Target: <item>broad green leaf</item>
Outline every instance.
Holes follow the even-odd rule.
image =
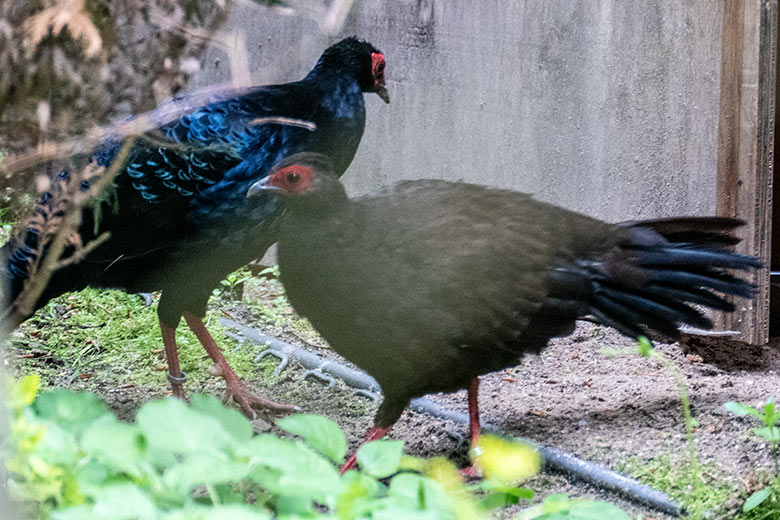
[[[315,415],[296,414],[277,420],[276,425],[286,431],[295,435],[301,436],[307,444],[320,453],[328,457],[338,464],[342,464],[347,450],[347,444],[344,434],[335,422],[323,416]]]
[[[252,426],[248,419],[237,410],[225,407],[221,403],[216,397],[208,395],[196,394],[190,397],[191,406],[193,410],[200,412],[217,420],[227,432],[229,432],[238,442],[245,442],[252,438]]]
[[[753,432],[757,435],[761,437],[768,442],[773,443],[780,442],[780,428],[774,426],[770,427],[765,427],[754,429]]]
[[[744,405],[740,403],[731,401],[724,404],[724,408],[733,413],[740,415],[752,415],[760,418],[761,414],[754,408],[750,406]]]
[[[538,472],[541,466],[541,458],[536,449],[528,444],[511,440],[488,434],[480,436],[470,453],[474,462],[484,473],[486,477],[508,483],[516,483],[530,478]]]
[[[93,421],[109,413],[108,409],[103,401],[93,394],[85,392],[74,392],[63,389],[57,389],[51,392],[42,394],[34,402],[33,407],[39,417],[43,419],[47,419],[55,422],[64,429],[78,435],[90,426]]]
[[[176,489],[183,494],[189,493],[197,485],[215,484],[233,482],[237,482],[244,478],[250,471],[250,467],[246,462],[242,463],[229,459],[226,454],[216,452],[190,453],[182,462],[171,467],[167,470],[162,481],[168,486]]]
[[[365,473],[378,478],[383,478],[389,476],[398,470],[403,449],[403,441],[393,440],[377,440],[366,443],[359,448],[357,454],[357,461],[360,467]]]
[[[87,496],[96,496],[100,491],[112,474],[112,473],[106,465],[94,458],[85,462],[79,464],[75,471],[75,478],[80,492]]]
[[[480,508],[486,511],[505,507],[511,505],[518,504],[520,500],[531,500],[534,496],[534,491],[527,488],[502,486],[495,486],[487,496],[480,500]]]
[[[335,509],[338,518],[360,518],[372,511],[377,509],[377,501],[375,498],[381,485],[378,480],[363,473],[354,471],[350,471],[342,476],[342,482],[345,486],[345,490],[338,496]]]
[[[13,383],[11,387],[9,395],[7,399],[7,406],[11,409],[19,409],[32,403],[34,400],[38,390],[40,382],[40,376],[37,374],[30,374]]]
[[[211,507],[201,506],[193,506],[174,512],[162,517],[165,520],[271,520],[271,515],[256,508],[248,505],[230,504],[232,505],[220,505]]]
[[[81,444],[84,450],[106,464],[115,471],[128,473],[139,478],[139,463],[147,451],[147,440],[135,426],[120,422],[113,415],[106,415],[93,423],[84,433]]]
[[[743,512],[747,512],[757,507],[762,503],[770,496],[772,492],[770,488],[764,488],[753,493],[745,502],[742,508]]]
[[[94,512],[98,517],[108,520],[151,520],[157,518],[158,512],[156,505],[146,494],[133,484],[125,483],[105,487],[95,501]]]
[[[94,512],[93,508],[89,506],[77,506],[57,511],[53,511],[50,515],[50,520],[104,520]]]
[[[542,504],[525,510],[515,517],[515,520],[631,520],[629,516],[618,507],[607,502],[586,500],[571,500],[567,496],[555,494],[547,496]]]
[[[146,437],[151,448],[171,453],[182,454],[205,451],[218,451],[236,443],[234,437],[215,419],[192,409],[179,399],[173,398],[168,398],[161,400],[149,402],[140,409],[136,418],[136,423],[141,431]]]
[[[249,475],[250,479],[260,484],[270,491],[290,496],[299,495],[318,499],[322,502],[328,500],[332,502],[343,490],[345,486],[333,464],[300,441],[281,439],[269,434],[264,434],[258,436],[239,448],[241,456],[248,456],[253,469]]]
[[[293,520],[314,518],[314,505],[310,497],[291,494],[278,496],[275,502],[275,508],[278,515],[283,518]]]
[[[430,510],[409,510],[394,502],[387,502],[382,508],[377,507],[372,513],[370,518],[374,520],[455,520],[458,518],[454,512],[447,514],[438,511]]]
[[[410,473],[401,473],[392,478],[388,490],[388,496],[399,506],[405,507],[407,511],[428,511],[437,513],[445,517],[453,514],[452,503],[445,491],[438,483],[422,476]]]
[[[75,464],[78,457],[78,447],[74,433],[62,428],[58,423],[50,422],[44,423],[45,428],[45,432],[38,443],[35,448],[35,454],[50,463],[59,464],[66,466]]]

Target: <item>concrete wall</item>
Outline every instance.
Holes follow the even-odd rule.
[[[356,34],[372,42],[386,54],[388,87],[393,102],[386,106],[375,96],[369,96],[367,130],[356,158],[345,177],[351,193],[361,193],[401,178],[433,177],[471,181],[535,193],[541,199],[611,220],[679,214],[709,214],[714,212],[722,3],[711,0],[457,0],[365,0],[357,2],[338,38],[323,37],[312,17],[291,16],[241,3],[233,10],[227,27],[245,30],[253,79],[259,83],[296,80],[309,70],[324,47],[344,35]],[[192,86],[200,86],[229,80],[229,71],[223,51],[215,48],[206,52],[203,71]]]

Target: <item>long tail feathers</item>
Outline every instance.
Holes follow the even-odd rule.
[[[625,255],[611,261],[624,261],[629,265],[595,268],[592,264],[587,267],[595,290],[592,294],[591,311],[597,319],[627,335],[634,337],[645,334],[648,328],[674,338],[679,337],[679,326],[685,324],[704,329],[712,328],[712,321],[692,305],[725,311],[734,311],[734,305],[726,298],[730,296],[751,297],[756,289],[752,284],[729,273],[729,270],[746,271],[763,266],[756,258],[731,251],[728,247],[739,241],[730,232],[743,223],[735,219],[719,218],[684,218],[623,223],[630,239],[620,244]],[[639,279],[635,284],[609,275],[611,271],[629,272],[628,281]]]

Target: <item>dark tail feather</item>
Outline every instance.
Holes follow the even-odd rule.
[[[744,225],[744,221],[738,219],[723,217],[681,217],[679,218],[666,218],[624,222],[619,225],[626,227],[649,229],[662,236],[669,242],[678,244],[689,243],[700,245],[708,244],[726,246],[732,246],[738,243],[739,239],[734,236],[732,232],[737,228]]]
[[[726,296],[751,297],[756,289],[752,284],[729,273],[730,270],[747,271],[763,267],[756,258],[731,251],[728,246],[738,242],[730,233],[743,223],[737,219],[697,217],[622,223],[622,227],[628,228],[627,236],[620,243],[622,253],[608,256],[598,268],[589,268],[594,289],[591,302],[593,315],[607,325],[613,326],[624,334],[635,337],[650,329],[674,338],[679,337],[679,326],[685,324],[704,329],[712,329],[712,321],[691,305],[698,305],[717,310],[734,311],[734,305],[727,300]]]

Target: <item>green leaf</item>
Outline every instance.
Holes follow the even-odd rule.
[[[108,520],[151,520],[157,518],[158,514],[157,507],[148,496],[133,484],[125,483],[105,487],[97,498],[94,507],[94,513],[99,517]]]
[[[204,520],[271,520],[271,514],[257,510],[244,505],[225,505],[211,508],[204,517]]]
[[[139,411],[135,420],[138,427],[148,440],[150,448],[168,453],[183,454],[205,451],[218,451],[228,446],[235,444],[235,439],[216,419],[192,409],[179,399],[173,397],[147,403]]]
[[[758,507],[762,503],[770,496],[772,492],[770,488],[764,488],[753,493],[745,502],[742,508],[743,512],[747,512]]]
[[[401,473],[392,478],[388,490],[388,497],[396,506],[404,508],[407,514],[412,511],[428,511],[441,515],[433,518],[446,518],[454,513],[452,503],[442,487],[435,481],[416,474],[408,473]],[[406,514],[396,518],[407,518]]]
[[[74,392],[63,389],[59,389],[43,394],[35,400],[33,407],[39,417],[43,419],[48,419],[56,423],[65,430],[78,435],[91,425],[97,419],[110,413],[104,402],[95,395],[87,392]]]
[[[764,414],[763,419],[766,426],[773,426],[776,421],[775,416],[775,406],[774,399],[770,397],[764,407]]]
[[[46,423],[46,429],[45,434],[40,440],[35,449],[35,454],[43,459],[48,463],[59,464],[66,466],[74,465],[78,458],[78,446],[75,437],[73,433],[62,428],[57,423]]]
[[[343,463],[347,448],[345,436],[336,423],[326,417],[315,415],[295,414],[276,421],[277,426],[290,433],[301,436],[308,445],[338,464]]]
[[[373,498],[377,495],[381,485],[377,479],[360,472],[354,471],[350,471],[342,476],[342,483],[345,484],[345,491],[338,496],[335,509],[338,518],[343,519],[347,518],[350,519],[360,518],[377,509],[377,500]]]
[[[542,509],[544,513],[553,513],[561,511],[568,511],[571,505],[571,501],[568,496],[561,494],[550,494],[542,501]]]
[[[52,511],[50,518],[52,520],[104,520],[95,514],[93,508],[89,506],[76,506],[58,511]]]
[[[653,345],[651,341],[647,337],[643,336],[638,336],[638,347],[639,353],[642,357],[646,357],[650,355],[650,353],[653,349]]]
[[[247,476],[251,469],[247,463],[232,460],[225,454],[213,452],[206,452],[202,453],[194,453],[187,455],[184,461],[169,468],[162,479],[167,486],[177,489],[181,494],[187,494],[197,485],[215,484],[237,482]]]
[[[147,440],[138,430],[135,426],[120,422],[114,416],[108,415],[94,422],[84,433],[81,444],[84,450],[116,471],[124,472],[140,478],[139,463],[147,451]]]
[[[400,463],[403,449],[403,441],[393,440],[376,440],[363,445],[358,449],[357,456],[357,461],[360,467],[365,473],[378,478],[383,478],[389,476],[397,471]]]
[[[252,426],[248,419],[237,410],[225,407],[216,397],[208,395],[196,394],[190,397],[191,406],[193,410],[216,419],[228,433],[230,433],[238,442],[245,442],[250,440],[252,436]]]
[[[264,434],[256,437],[240,448],[240,454],[248,456],[253,467],[248,477],[272,492],[292,496],[296,495],[315,498],[324,503],[328,500],[334,502],[338,494],[342,492],[345,486],[333,464],[300,441],[281,439],[269,434]]]
[[[728,402],[723,405],[725,409],[729,411],[738,415],[752,415],[760,418],[761,414],[754,408],[750,406],[744,405],[740,403],[731,401],[733,402]]]
[[[780,442],[780,428],[774,426],[770,427],[766,427],[758,428],[753,430],[754,434],[758,435],[768,442],[773,443]]]
[[[8,408],[13,409],[18,409],[31,404],[34,400],[38,390],[40,382],[40,376],[37,374],[31,374],[13,383],[11,387],[7,401]]]
[[[232,505],[220,505],[211,507],[201,506],[192,506],[169,514],[163,517],[166,520],[271,520],[271,515],[248,505],[230,504]]]
[[[547,496],[542,504],[525,510],[514,518],[518,520],[631,520],[629,515],[616,506],[605,501],[579,500],[572,500],[564,495],[555,494]]]

